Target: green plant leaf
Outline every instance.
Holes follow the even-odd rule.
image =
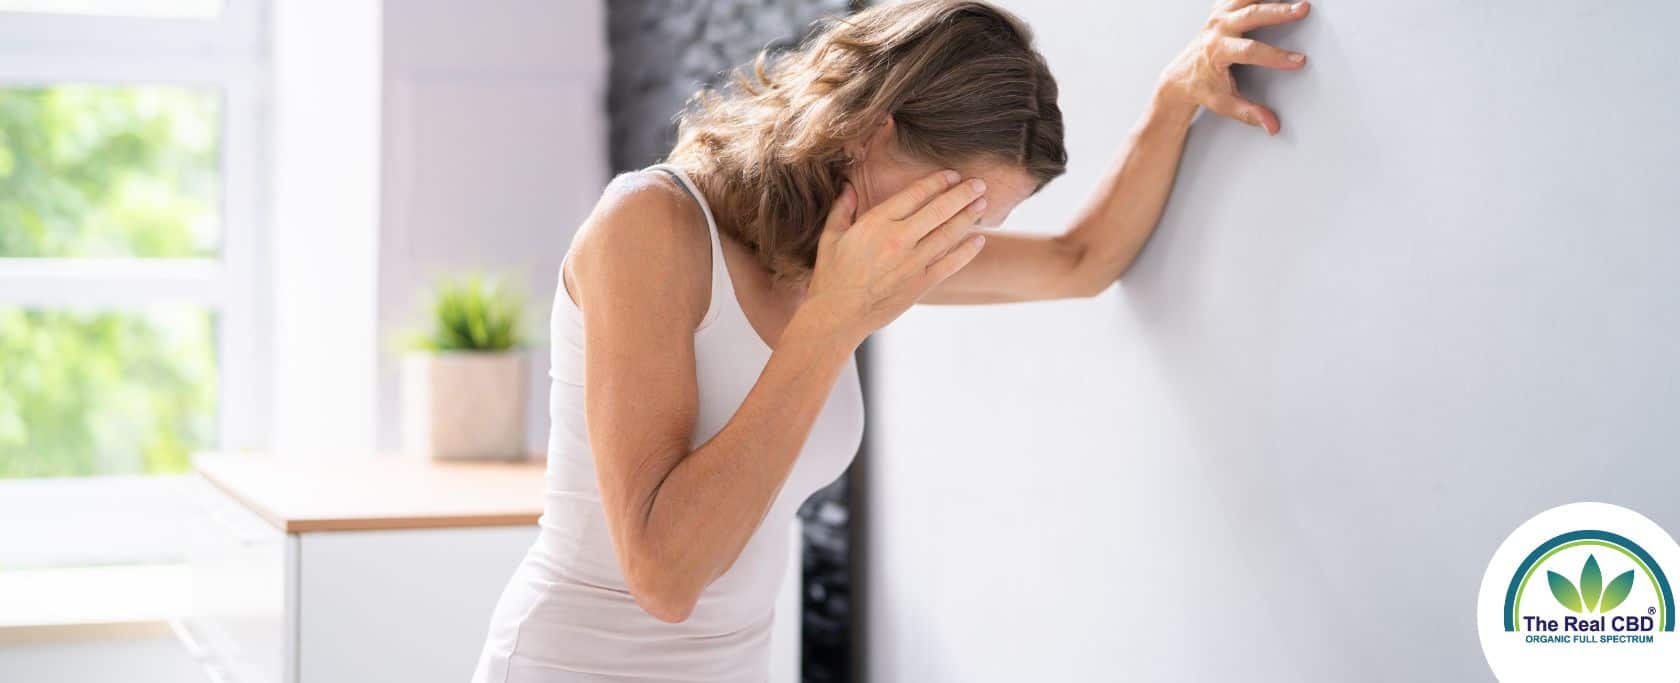
[[[1570,610],[1578,613],[1582,611],[1582,606],[1579,595],[1575,587],[1569,580],[1555,572],[1548,571],[1548,581],[1552,593],[1559,603]]]
[[[431,351],[479,351],[492,352],[505,351],[521,344],[520,328],[523,312],[521,298],[497,281],[474,276],[440,281],[436,286],[432,307],[432,330],[415,340],[414,347]]]
[[[1628,596],[1634,581],[1634,572],[1630,570],[1614,578],[1605,589],[1601,598],[1600,612],[1608,612],[1621,604]]]
[[[1602,586],[1602,576],[1600,568],[1594,556],[1590,554],[1582,572],[1579,584],[1584,610],[1590,612],[1598,608]]]

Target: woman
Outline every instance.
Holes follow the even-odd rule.
[[[477,673],[478,682],[641,681],[764,681],[772,606],[787,555],[786,525],[803,499],[844,471],[859,444],[863,412],[852,353],[862,340],[916,303],[993,303],[1096,295],[1124,272],[1152,231],[1163,209],[1192,117],[1200,106],[1276,133],[1277,117],[1236,94],[1228,69],[1234,63],[1295,70],[1305,57],[1240,37],[1247,30],[1302,19],[1309,7],[1225,0],[1193,42],[1164,72],[1149,107],[1124,150],[1069,230],[1051,238],[984,231],[1064,170],[1066,158],[1055,82],[1018,19],[986,3],[931,0],[882,6],[831,22],[802,46],[722,92],[703,93],[680,123],[678,143],[664,164],[615,178],[578,234],[563,264],[553,317],[552,417],[547,496],[540,536],[501,597]]]

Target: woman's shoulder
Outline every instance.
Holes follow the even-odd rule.
[[[600,225],[630,224],[645,227],[627,229],[634,234],[666,232],[664,236],[680,239],[686,234],[697,232],[691,228],[698,224],[702,238],[706,225],[703,216],[685,190],[667,174],[652,170],[622,172],[611,179],[605,187],[592,212],[585,230]],[[621,234],[626,231],[621,227],[615,234]]]
[[[631,275],[644,283],[656,283],[667,292],[676,291],[692,294],[684,298],[696,302],[702,314],[709,291],[711,260],[709,229],[703,213],[687,192],[665,173],[644,170],[620,173],[607,184],[593,210],[574,238],[567,259],[567,279],[583,290],[595,285],[608,289],[618,289],[605,281]],[[580,292],[573,289],[574,300]]]

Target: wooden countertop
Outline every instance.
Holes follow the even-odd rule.
[[[520,462],[437,462],[402,455],[324,457],[320,456],[240,454],[202,454],[195,457],[195,468],[205,479],[280,530],[290,533],[330,531],[443,528],[534,525],[541,511],[544,467],[541,458]]]

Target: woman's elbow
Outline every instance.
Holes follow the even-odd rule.
[[[1081,284],[1075,291],[1074,298],[1092,298],[1098,296],[1108,289],[1117,279],[1104,279],[1102,280],[1095,280]]]
[[[1089,298],[1098,296],[1120,279],[1130,267],[1132,259],[1117,262],[1096,256],[1086,245],[1063,238],[1057,242],[1067,264],[1061,268],[1053,287],[1053,294],[1050,298],[1066,299]]]
[[[632,596],[640,608],[654,618],[667,623],[682,623],[690,617],[698,600],[699,592],[690,586],[691,582],[671,569],[668,564],[650,558],[634,559],[627,563],[625,575],[627,585]]]
[[[1079,299],[1096,297],[1104,292],[1120,278],[1118,273],[1106,273],[1082,275],[1071,279],[1060,288],[1059,295],[1055,298],[1072,299]]]
[[[649,615],[662,622],[676,624],[685,622],[692,614],[696,601],[676,595],[661,592],[632,589],[632,593],[639,607]]]
[[[1136,260],[1134,256],[1117,263],[1110,264],[1105,268],[1091,276],[1085,278],[1078,286],[1077,296],[1081,298],[1088,298],[1100,295],[1116,283],[1124,281],[1128,273],[1132,272]]]

